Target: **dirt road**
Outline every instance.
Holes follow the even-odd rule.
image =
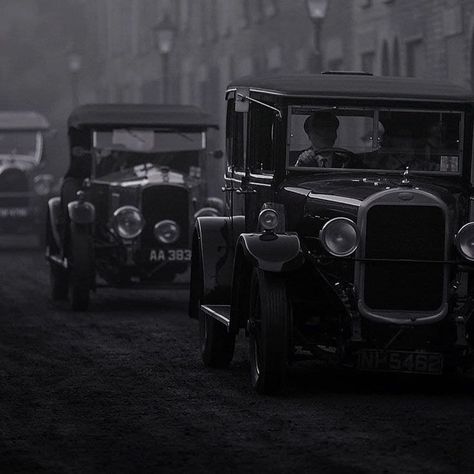
[[[47,268],[41,254],[31,251],[2,251],[0,257],[0,472],[112,472],[240,472],[429,473],[472,472],[474,468],[474,384],[470,377],[454,382],[355,376],[321,369],[310,363],[292,370],[288,392],[284,396],[272,398],[257,396],[249,387],[245,339],[240,340],[235,360],[229,370],[209,370],[202,367],[197,348],[197,324],[186,317],[186,292],[146,292],[103,290],[94,297],[90,313],[71,313],[66,305],[53,305],[48,298],[49,285]]]

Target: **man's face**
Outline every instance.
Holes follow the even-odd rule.
[[[323,148],[333,147],[337,137],[337,133],[335,128],[331,127],[315,127],[309,131],[308,135],[312,145],[315,150]]]

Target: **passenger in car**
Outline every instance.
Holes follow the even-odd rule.
[[[308,116],[304,123],[304,129],[311,143],[311,147],[301,152],[298,157],[295,166],[304,167],[332,167],[333,163],[334,153],[327,149],[333,147],[337,137],[337,130],[339,126],[339,121],[336,115],[330,111],[317,111]]]

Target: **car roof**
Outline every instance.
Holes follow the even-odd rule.
[[[46,130],[50,128],[50,125],[47,119],[39,113],[31,111],[0,111],[0,130],[6,130],[10,131],[17,130],[33,131],[42,130]]]
[[[323,97],[339,98],[413,100],[467,102],[474,101],[471,91],[461,86],[447,82],[403,77],[383,77],[357,73],[324,73],[322,74],[281,75],[246,76],[232,82],[228,87],[228,92],[240,88],[248,88],[255,92],[263,92],[275,95],[301,97]]]
[[[72,128],[109,128],[130,126],[141,127],[175,127],[204,129],[209,128],[218,128],[217,122],[209,115],[201,111],[198,107],[185,105],[139,104],[89,104],[80,106],[74,110],[69,117],[68,122],[68,126]]]

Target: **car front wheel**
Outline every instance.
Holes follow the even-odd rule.
[[[90,292],[93,275],[95,275],[92,239],[88,227],[71,224],[71,262],[69,284],[72,309],[75,311],[84,311],[88,309],[90,298]]]
[[[284,281],[281,276],[260,270],[254,270],[251,283],[249,319],[249,354],[252,385],[257,392],[263,394],[277,394],[285,387],[290,347],[291,321],[291,312]]]

